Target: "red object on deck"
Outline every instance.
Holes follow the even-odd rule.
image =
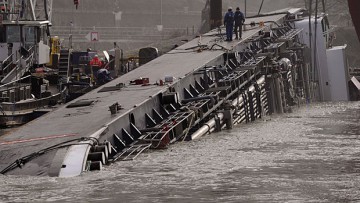
[[[149,78],[143,78],[142,80],[144,85],[149,84]]]
[[[44,73],[44,68],[36,68],[35,71],[37,73]]]
[[[356,30],[358,36],[359,42],[360,40],[360,8],[360,1],[358,0],[348,0],[349,10],[352,17],[352,20]]]
[[[145,85],[143,86],[149,85],[149,78],[141,78],[137,79],[133,81],[129,82],[135,85]]]

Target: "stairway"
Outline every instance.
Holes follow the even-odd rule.
[[[70,54],[71,54],[70,50],[67,50],[63,49],[65,50],[60,50],[60,56],[58,68],[58,76],[60,77],[67,78],[68,76],[68,70],[70,66]]]
[[[34,53],[30,54],[27,58],[21,57],[18,61],[17,60],[13,66],[12,63],[8,62],[10,63],[4,67],[3,72],[1,76],[1,84],[5,84],[13,82],[16,80],[20,79],[33,65],[33,61]]]

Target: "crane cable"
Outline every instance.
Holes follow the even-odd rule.
[[[262,0],[258,13],[258,15],[260,15],[260,11],[261,12],[264,1],[265,0]]]

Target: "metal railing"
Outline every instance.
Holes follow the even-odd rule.
[[[11,83],[19,78],[33,65],[34,57],[34,45],[27,50],[27,51],[29,54],[27,58],[24,58],[24,56],[22,56],[14,63],[9,63],[2,71],[2,75],[5,76],[1,79],[1,83],[6,85],[7,84]],[[21,62],[24,61],[25,63],[25,67],[22,67]]]
[[[98,32],[101,39],[140,39],[159,38],[166,38],[175,36],[188,35],[194,35],[197,31],[197,27],[193,26],[186,27],[180,28],[163,28],[161,32],[158,28],[154,26],[155,27],[82,27],[60,26],[53,26],[52,31],[53,35],[57,35],[61,37],[67,37],[72,34],[74,40],[75,39],[82,40],[86,40],[85,36],[92,32]]]
[[[14,53],[12,53],[12,54],[8,56],[5,60],[1,62],[2,75],[9,73],[6,71],[9,69],[10,65],[13,65],[13,59]],[[4,66],[3,68],[4,64],[6,64],[5,67]]]

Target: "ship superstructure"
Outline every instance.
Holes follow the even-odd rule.
[[[51,25],[52,7],[52,0],[36,1],[38,0],[1,0],[0,5],[1,9],[0,13],[2,17],[1,24],[1,33],[2,37],[0,43],[0,62],[9,64],[12,63],[16,65],[16,62],[22,58],[25,60],[29,55],[33,54],[33,58],[32,62],[39,65],[48,63],[50,54],[50,39],[49,26]],[[8,80],[2,80],[2,84],[8,82]]]

